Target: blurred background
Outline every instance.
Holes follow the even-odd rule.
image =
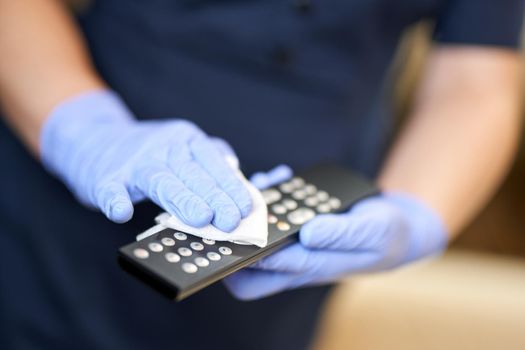
[[[525,349],[525,143],[522,139],[521,150],[507,179],[495,197],[482,213],[466,230],[443,257],[421,263],[393,272],[371,276],[352,278],[341,285],[328,303],[319,332],[315,348],[328,350],[343,349],[491,349]],[[421,23],[407,31],[391,71],[392,101],[401,127],[410,108],[414,88],[418,82],[423,62],[428,51],[431,24]]]

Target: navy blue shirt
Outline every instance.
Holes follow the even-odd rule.
[[[382,99],[384,77],[403,31],[418,20],[429,19],[436,23],[434,37],[440,43],[486,45],[514,48],[519,44],[524,0],[245,0],[100,0],[79,20],[100,75],[122,96],[139,118],[188,118],[210,133],[224,138],[234,146],[247,173],[285,163],[299,169],[329,158],[373,176],[379,166],[393,125]],[[0,349],[48,348],[53,349],[208,349],[303,349],[309,344],[328,287],[307,288],[248,303],[233,299],[219,282],[181,303],[171,303],[119,270],[115,260],[117,248],[133,240],[136,234],[151,225],[158,208],[146,203],[137,206],[133,221],[120,226],[79,205],[61,183],[49,176],[4,125],[0,125],[0,158],[4,160],[0,183]]]

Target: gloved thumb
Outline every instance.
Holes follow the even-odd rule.
[[[391,217],[373,212],[362,212],[360,213],[336,214],[322,215],[315,218],[304,226],[301,230],[299,235],[300,241],[305,247],[312,249],[327,249],[339,251],[360,250],[380,250],[386,239],[388,229],[395,223]]]

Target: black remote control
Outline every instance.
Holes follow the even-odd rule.
[[[119,262],[124,269],[172,299],[181,300],[203,288],[297,240],[297,235],[302,225],[319,214],[330,213],[346,210],[359,199],[379,193],[375,186],[361,177],[343,168],[332,165],[322,165],[297,175],[292,179],[261,192],[268,206],[268,226],[269,233],[267,246],[263,248],[252,245],[241,245],[229,242],[222,242],[204,239],[181,232],[166,228],[151,229],[137,237],[138,241],[119,248]]]

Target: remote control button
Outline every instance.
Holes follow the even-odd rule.
[[[190,245],[191,248],[196,251],[202,251],[204,248],[203,244],[202,244],[199,242],[191,242]]]
[[[307,195],[305,191],[303,190],[298,190],[294,192],[293,191],[292,197],[297,200],[303,200],[305,199]]]
[[[290,222],[295,225],[301,225],[314,218],[315,217],[315,213],[312,209],[303,207],[296,210],[290,213],[289,213],[287,217]]]
[[[315,196],[313,196],[306,198],[304,202],[306,203],[305,204],[312,207],[318,205],[319,201],[317,197]]]
[[[202,240],[205,244],[209,245],[213,245],[215,244],[215,240],[204,238]]]
[[[209,262],[206,258],[201,257],[197,257],[196,259],[195,257],[195,264],[200,267],[205,267],[209,266],[210,263]]]
[[[182,240],[182,241],[187,239],[187,235],[181,232],[176,232],[175,234],[174,232],[174,237],[178,240]]]
[[[181,256],[183,256],[187,257],[192,255],[192,251],[188,248],[186,247],[182,247],[178,249],[178,251]]]
[[[340,208],[341,204],[341,202],[338,198],[332,197],[331,197],[328,202],[328,203],[332,209],[336,209]]]
[[[280,200],[282,196],[280,192],[275,189],[269,189],[261,192],[264,199],[267,205],[273,204],[274,203]]]
[[[327,203],[323,203],[319,205],[318,204],[317,208],[316,208],[319,213],[329,213],[331,210],[331,208],[329,204]]]
[[[278,220],[276,216],[269,214],[268,217],[268,222],[271,224],[276,224]]]
[[[181,265],[184,272],[191,274],[196,273],[198,270],[197,266],[192,263],[185,263]]]
[[[171,239],[173,238],[167,237],[163,237],[161,240],[162,244],[166,246],[174,246],[175,244],[175,240]]]
[[[280,204],[276,204],[271,207],[271,208],[274,213],[280,215],[285,214],[287,211],[286,207]]]
[[[295,177],[290,181],[292,185],[296,188],[298,188],[304,186],[305,182],[302,178],[296,177]]]
[[[136,255],[134,256],[140,259],[146,259],[149,257],[149,253],[147,250],[140,248],[138,248],[133,250],[133,254]]]
[[[309,195],[311,195],[315,194],[317,190],[316,186],[312,185],[313,184],[309,184],[304,187],[305,192]]]
[[[318,191],[316,195],[319,201],[324,201],[328,200],[329,196],[327,192],[323,191]]]
[[[293,184],[291,182],[287,182],[280,185],[279,188],[283,193],[289,193],[293,192],[295,188]]]
[[[290,229],[290,225],[288,223],[281,221],[280,220],[277,224],[277,228],[281,231],[286,231]]]
[[[232,254],[232,250],[228,247],[223,246],[219,247],[219,252],[224,255],[230,255]]]
[[[221,255],[215,252],[208,252],[207,255],[208,259],[214,261],[219,261],[221,259]]]
[[[161,244],[154,242],[151,243],[150,242],[148,246],[151,251],[156,252],[161,252],[163,250],[163,246]]]
[[[181,259],[179,255],[175,253],[171,252],[169,252],[165,254],[165,256],[166,260],[171,263],[176,263],[180,261]]]
[[[284,199],[282,202],[282,204],[287,208],[285,209],[291,210],[295,210],[298,206],[297,202],[291,199]]]

